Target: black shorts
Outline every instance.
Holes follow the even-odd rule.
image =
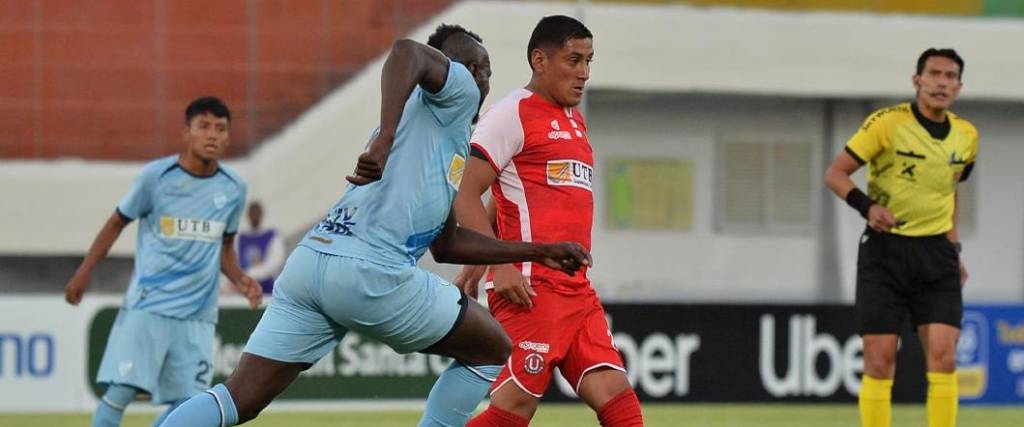
[[[958,254],[955,247],[945,235],[921,237],[908,237],[885,233],[880,233],[868,228],[861,237],[858,254],[856,288],[856,326],[858,334],[899,334],[907,314],[915,327],[931,323],[941,323],[960,328],[963,314],[963,306]]]

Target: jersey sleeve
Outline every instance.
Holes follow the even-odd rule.
[[[239,227],[241,217],[246,205],[247,191],[247,187],[243,184],[239,184],[239,195],[234,207],[228,219],[224,234],[227,236],[237,234]]]
[[[456,61],[449,61],[448,69],[444,86],[435,94],[421,88],[422,98],[424,102],[441,124],[446,126],[461,118],[471,118],[479,107],[480,94],[474,78],[466,67]]]
[[[850,154],[862,165],[872,160],[880,154],[885,148],[886,140],[884,136],[887,110],[883,110],[874,113],[865,120],[863,124],[847,143],[846,147],[846,151]]]
[[[127,194],[125,194],[118,204],[116,209],[119,215],[126,221],[131,221],[146,215],[153,209],[153,193],[156,188],[156,184],[158,175],[153,167],[147,167],[140,172],[135,178]]]
[[[969,125],[967,130],[969,138],[969,143],[965,159],[966,164],[960,177],[960,181],[966,181],[974,169],[979,146],[979,139],[977,129],[972,126],[974,125]]]
[[[475,128],[471,138],[471,155],[487,161],[498,174],[510,163],[513,157],[522,151],[524,144],[524,136],[523,129],[518,112],[518,103],[512,103],[502,102],[485,113]]]

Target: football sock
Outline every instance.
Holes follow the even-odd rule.
[[[639,401],[635,392],[631,389],[627,389],[611,399],[598,409],[597,414],[601,426],[606,427],[644,427],[643,418]]]
[[[212,388],[189,399],[169,414],[161,427],[224,427],[233,426],[238,423],[238,414],[232,398],[226,387],[221,383]]]
[[[171,403],[170,407],[168,408],[156,418],[151,427],[159,427],[167,417],[171,413],[179,406],[187,400],[183,399]]]
[[[863,374],[862,381],[862,385],[859,396],[859,405],[862,427],[891,427],[891,392],[893,381],[892,379],[877,379]]]
[[[530,420],[524,418],[491,405],[486,410],[469,421],[466,427],[528,427]]]
[[[503,365],[485,365],[472,367],[464,365],[457,361],[453,361],[449,368],[444,371],[433,386],[428,396],[426,409],[418,425],[422,427],[434,426],[455,427],[460,427],[466,424],[480,402],[485,397],[488,390],[501,369]]]
[[[958,408],[958,388],[956,372],[949,373],[927,372],[928,385],[926,405],[929,427],[955,427]]]
[[[134,387],[116,384],[110,384],[105,393],[100,400],[93,418],[92,423],[92,427],[119,427],[124,411],[127,406],[135,397],[138,391]]]

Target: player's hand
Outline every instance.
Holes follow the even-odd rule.
[[[577,243],[569,242],[560,242],[558,243],[537,245],[543,257],[539,261],[550,268],[562,271],[571,276],[575,274],[581,267],[592,265],[592,259],[590,254],[584,247]]]
[[[537,295],[533,290],[528,279],[521,274],[514,266],[510,265],[492,266],[494,290],[500,296],[517,305],[531,309],[533,308],[532,297]]]
[[[393,139],[375,132],[368,145],[367,151],[359,156],[355,170],[352,175],[346,176],[346,180],[355,185],[359,186],[371,183],[381,179],[390,153],[390,149]]]
[[[81,302],[84,293],[88,285],[89,279],[88,275],[76,272],[67,285],[65,291],[65,301],[72,305],[77,305]]]
[[[238,292],[244,296],[249,302],[251,308],[254,309],[258,308],[262,302],[262,288],[258,282],[257,282],[251,277],[247,275],[243,275],[239,281],[234,283],[235,286]]]
[[[478,298],[478,289],[480,280],[485,274],[487,270],[487,266],[483,265],[467,265],[462,267],[462,268],[454,280],[454,285],[460,289],[464,293],[474,299]]]
[[[962,289],[965,285],[969,275],[964,263],[962,259],[962,257],[960,257],[959,266],[961,282]]]
[[[879,204],[872,204],[868,213],[868,225],[875,230],[882,233],[886,233],[898,225],[898,221],[888,208]]]

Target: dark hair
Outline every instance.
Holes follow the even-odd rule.
[[[440,24],[435,30],[435,32],[428,37],[427,44],[432,47],[440,51],[441,51],[445,42],[450,36],[458,34],[464,34],[473,39],[479,43],[483,43],[482,38],[478,35],[457,24]]]
[[[934,56],[948,58],[957,63],[960,69],[959,72],[959,78],[962,79],[964,68],[964,61],[954,49],[945,48],[943,49],[929,48],[921,54],[917,62],[916,74],[919,75],[923,72],[927,59]]]
[[[201,114],[208,113],[219,118],[226,118],[230,123],[231,117],[229,109],[220,99],[210,96],[205,96],[194,99],[188,106],[185,111],[185,125],[189,126],[193,118]]]
[[[535,27],[532,34],[527,47],[527,57],[532,69],[532,63],[530,63],[530,56],[534,49],[551,47],[560,48],[568,41],[573,39],[594,38],[589,29],[581,22],[571,17],[563,15],[553,15],[542,18]]]

